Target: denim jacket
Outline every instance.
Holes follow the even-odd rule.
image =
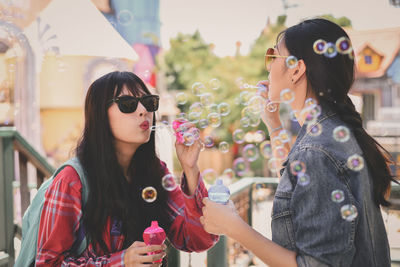
[[[337,142],[333,137],[333,130],[338,126],[347,126],[341,121],[336,113],[323,107],[321,114],[318,118],[316,123],[320,124],[323,133],[317,136],[311,135],[305,123],[301,128],[296,141],[281,169],[281,178],[274,198],[272,216],[272,240],[278,244],[297,253],[297,266],[374,266],[379,267],[390,266],[390,251],[386,232],[380,209],[374,202],[372,191],[372,180],[365,161],[362,170],[354,171],[347,166],[347,160],[351,155],[356,154],[362,156],[362,152],[350,128],[350,139],[345,142]],[[299,160],[305,164],[308,177],[308,184],[304,181],[298,183],[297,177],[291,173],[290,165],[294,160]],[[342,218],[341,207],[348,204],[355,205],[358,215],[352,222]],[[345,199],[340,203],[333,201],[331,195],[334,190],[341,190]]]

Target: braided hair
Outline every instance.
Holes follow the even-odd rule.
[[[390,191],[391,181],[395,181],[390,171],[389,165],[394,163],[389,152],[383,148],[380,144],[364,130],[361,115],[357,112],[353,103],[349,97],[348,93],[354,81],[354,58],[346,54],[337,53],[335,57],[328,57],[315,53],[313,46],[315,41],[322,39],[327,42],[335,44],[338,39],[342,37],[349,38],[347,34],[341,27],[330,21],[323,19],[310,19],[302,22],[285,30],[278,35],[278,40],[283,36],[286,47],[291,55],[303,60],[307,66],[306,71],[306,75],[308,82],[308,90],[312,90],[321,105],[329,107],[337,113],[342,121],[348,125],[352,130],[362,151],[373,181],[373,195],[376,205],[388,206],[391,204],[387,201]]]

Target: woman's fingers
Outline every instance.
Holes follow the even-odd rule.
[[[136,248],[137,252],[140,254],[146,254],[150,252],[153,252],[164,251],[164,246],[160,245],[150,245],[146,246],[146,244],[144,247],[142,246]]]
[[[135,241],[135,243],[134,241],[130,247],[134,248],[139,247],[146,247],[146,244],[143,242],[139,241]]]
[[[161,252],[159,253],[148,255],[141,255],[140,258],[140,262],[143,263],[152,263],[159,260],[164,258],[166,254],[165,252]]]
[[[136,241],[127,249],[124,258],[125,264],[128,266],[159,266],[162,264],[154,262],[164,258],[166,254],[165,250],[167,246],[165,244],[159,245],[151,245],[147,246],[144,242]],[[151,263],[151,265],[148,264]]]

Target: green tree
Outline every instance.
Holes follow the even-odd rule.
[[[344,16],[336,18],[331,14],[325,14],[321,16],[321,17],[331,21],[337,24],[342,27],[352,27],[352,24],[350,19]]]
[[[285,29],[286,16],[280,16],[275,23],[268,24],[260,33],[252,46],[248,55],[239,55],[220,58],[215,55],[212,50],[212,46],[204,41],[197,30],[193,35],[179,33],[177,37],[170,40],[171,47],[158,61],[158,68],[166,74],[167,80],[167,88],[170,90],[179,90],[186,93],[190,96],[188,102],[184,105],[178,106],[182,112],[188,112],[190,104],[200,101],[199,97],[192,95],[191,88],[194,82],[201,82],[207,87],[206,91],[213,94],[215,105],[224,102],[229,104],[231,109],[229,116],[223,117],[221,126],[214,128],[209,127],[215,140],[216,145],[222,141],[226,141],[233,145],[232,132],[236,129],[241,128],[240,120],[242,117],[242,111],[245,106],[241,104],[239,96],[242,92],[247,91],[254,96],[257,89],[255,88],[258,81],[268,79],[268,74],[264,67],[264,59],[265,53],[268,47],[274,46],[277,34]],[[252,169],[256,171],[255,175],[262,175],[262,165],[265,160],[260,159],[252,163]],[[209,82],[212,79],[218,79],[222,86],[217,90],[210,89]],[[265,125],[261,123],[257,126],[243,128],[246,132],[260,129],[267,133]],[[206,118],[210,111],[209,109],[205,108],[201,118]]]
[[[193,35],[179,33],[177,37],[170,40],[170,50],[164,54],[162,60],[159,60],[159,67],[163,70],[167,77],[167,86],[169,89],[182,90],[187,90],[194,81],[204,79],[217,62],[220,59],[214,55],[210,46],[210,45],[205,42],[197,30]]]

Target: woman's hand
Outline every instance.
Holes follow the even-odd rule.
[[[268,95],[269,85],[269,81],[267,80],[263,80],[265,81],[259,81],[257,85],[261,85],[266,87],[266,90],[261,92],[260,93],[261,96],[266,99],[266,104],[262,113],[261,114],[261,118],[264,123],[269,129],[270,130],[278,127],[282,124],[280,118],[279,113],[279,109],[280,107],[279,102],[271,102],[269,99]]]
[[[191,146],[187,146],[177,140],[175,143],[176,151],[178,159],[184,171],[186,171],[192,169],[197,166],[197,163],[199,155],[201,149],[201,145],[199,140],[196,140]],[[195,128],[194,124],[191,129],[187,130],[190,131]]]
[[[146,267],[157,267],[161,266],[162,262],[154,263],[154,262],[163,258],[166,254],[165,252],[166,246],[165,244],[161,245],[151,245],[147,246],[144,242],[135,241],[126,251],[124,257],[124,262],[125,266],[130,267],[137,267],[141,266]],[[146,254],[152,252],[157,254],[148,255]]]
[[[198,159],[201,148],[200,140],[196,140],[191,146],[187,146],[178,140],[175,143],[176,151],[178,159],[179,160],[186,177],[188,188],[186,192],[189,195],[193,195],[195,192],[198,183],[199,171],[197,164]],[[194,125],[187,131],[191,131],[195,129]]]
[[[212,201],[207,198],[203,198],[203,202],[205,206],[202,209],[203,215],[200,220],[205,230],[209,233],[217,235],[225,235],[230,236],[232,231],[234,231],[235,225],[242,220],[238,214],[231,199],[227,205],[217,203]]]

